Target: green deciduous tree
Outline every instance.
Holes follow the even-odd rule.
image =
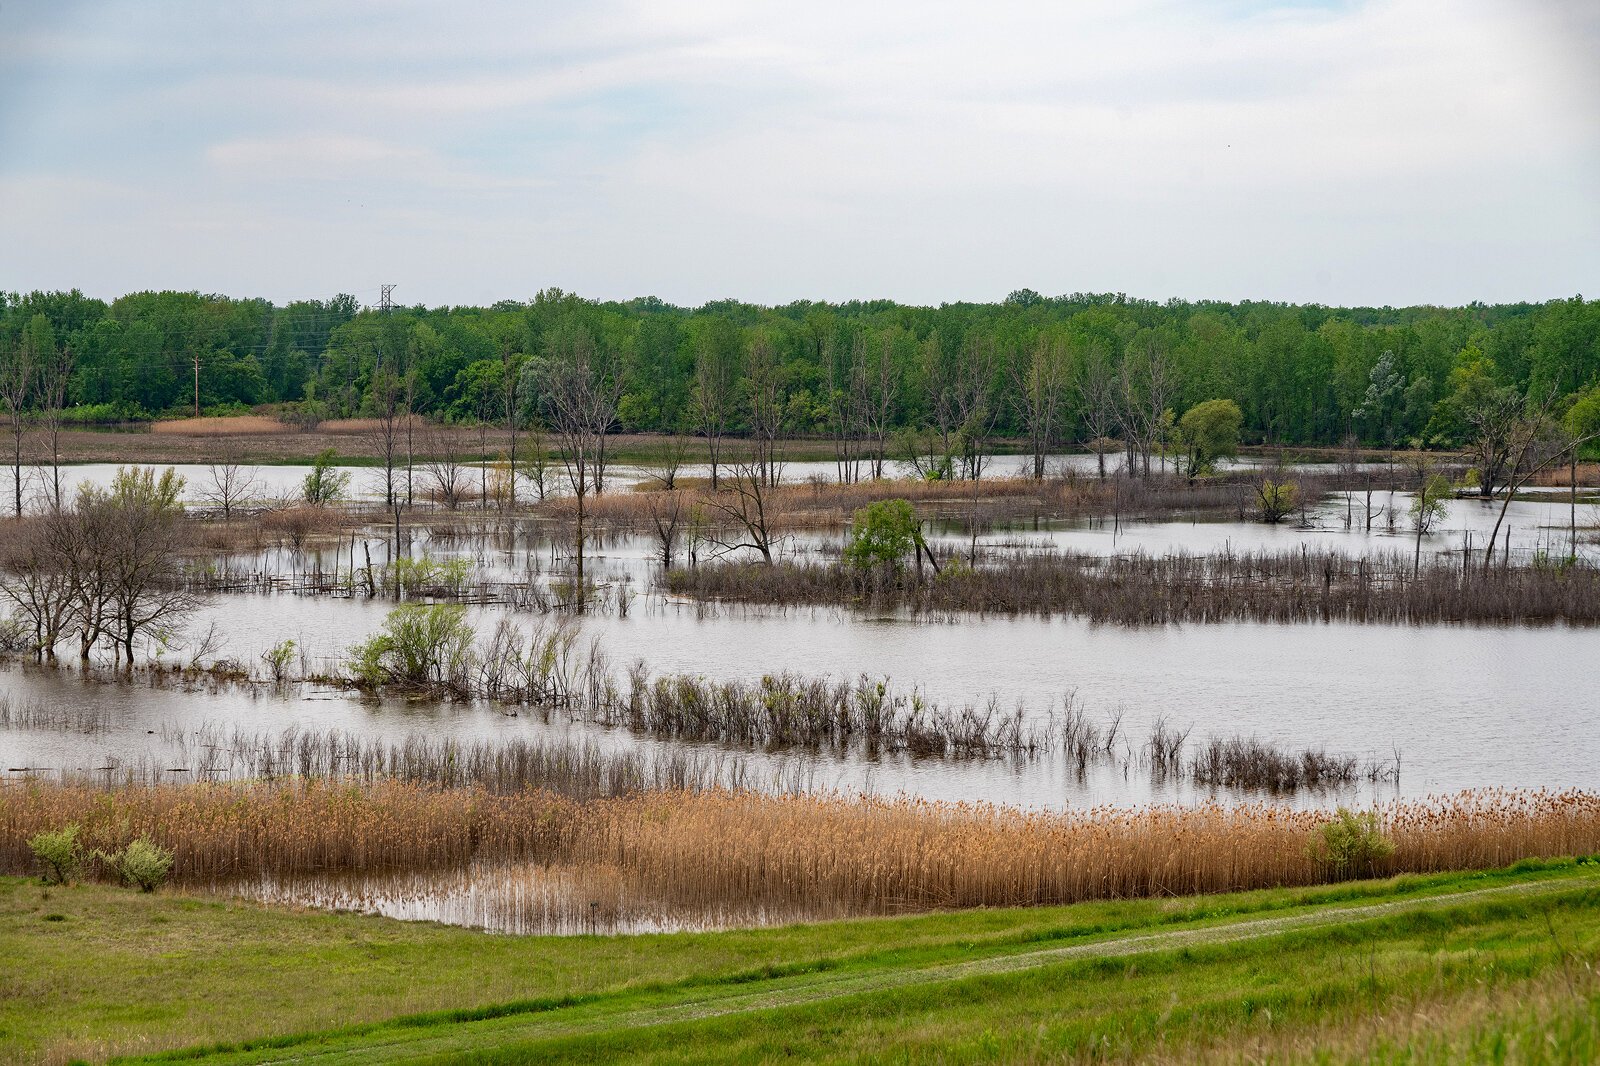
[[[847,542],[843,555],[847,563],[860,570],[878,569],[899,570],[907,556],[918,550],[921,542],[920,526],[911,503],[903,499],[890,499],[873,503],[854,512]]]
[[[1231,457],[1237,453],[1244,414],[1232,399],[1211,399],[1198,404],[1186,411],[1178,423],[1178,436],[1185,453],[1185,469],[1190,480],[1213,470],[1218,460]]]

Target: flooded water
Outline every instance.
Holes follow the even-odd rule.
[[[343,687],[111,679],[102,672],[11,663],[0,670],[0,692],[19,713],[0,723],[0,781],[130,770],[179,782],[226,774],[242,738],[335,730],[368,740],[581,743],[611,754],[667,759],[681,753],[735,769],[745,785],[918,796],[1046,809],[1263,799],[1320,807],[1489,786],[1594,787],[1600,741],[1600,631],[1573,627],[1226,623],[1133,627],[1095,625],[1073,618],[956,617],[931,619],[845,609],[785,609],[697,604],[659,593],[653,540],[608,534],[594,538],[589,562],[608,607],[580,622],[580,647],[596,642],[616,672],[642,661],[652,673],[751,681],[782,672],[849,680],[864,676],[945,703],[1023,707],[1029,723],[1051,722],[1069,696],[1105,729],[1117,722],[1117,755],[1079,769],[1058,751],[1034,758],[920,758],[901,752],[763,750],[656,739],[544,712],[359,695]],[[245,895],[525,933],[631,932],[757,924],[829,917],[820,913],[693,910],[638,896],[615,871],[518,866],[234,886]],[[1324,550],[1367,556],[1415,550],[1406,494],[1379,493],[1369,529],[1362,499],[1335,494],[1277,527],[1236,520],[1024,522],[978,532],[979,558],[1054,549],[1099,554]],[[262,652],[293,640],[293,674],[337,673],[351,646],[377,632],[393,603],[380,598],[255,592],[214,595],[158,660],[170,665],[226,659],[262,677]],[[1277,796],[1215,790],[1147,771],[1137,754],[1154,725],[1163,721],[1197,745],[1212,737],[1254,737],[1291,751],[1318,749],[1400,768],[1398,778]],[[407,557],[463,560],[470,580],[547,584],[565,575],[567,546],[536,521],[507,530],[468,518],[450,535],[408,534],[401,547]],[[386,564],[394,548],[387,533],[375,530],[334,547],[296,553],[285,545],[234,557],[228,565],[242,574],[350,573],[352,557]],[[1502,530],[1519,560],[1567,551],[1569,512],[1564,498],[1512,502]],[[1427,557],[1459,558],[1463,544],[1482,550],[1500,506],[1454,499],[1420,548]],[[837,533],[785,537],[780,555],[831,559],[840,549]],[[262,497],[292,497],[306,468],[261,467]],[[1600,507],[1580,507],[1580,554],[1600,554]],[[942,554],[973,550],[971,534],[958,522],[930,531]],[[485,636],[509,609],[474,606],[468,616]],[[833,463],[788,464],[787,479],[833,475]],[[201,502],[207,469],[187,468],[189,499]],[[376,491],[376,471],[351,470],[357,493]],[[76,478],[109,482],[114,467],[76,467]],[[645,474],[618,469],[619,483]],[[1091,470],[1093,456],[1069,459]]]
[[[747,680],[782,671],[849,679],[865,674],[943,701],[1024,705],[1035,719],[1057,712],[1069,692],[1098,720],[1121,714],[1123,735],[1136,748],[1159,717],[1202,738],[1250,735],[1293,749],[1317,747],[1379,761],[1401,754],[1401,796],[1488,785],[1586,786],[1600,757],[1600,634],[1573,628],[1228,623],[1137,628],[1092,625],[1081,620],[981,617],[931,623],[838,610],[700,609],[646,598],[625,617],[596,615],[583,624],[618,668],[641,659],[654,671]],[[225,723],[262,731],[329,728],[377,737],[588,738],[617,750],[664,745],[623,731],[482,707],[359,698],[344,690],[305,686],[283,693],[259,685],[198,692],[81,679],[71,670],[14,666],[0,678],[10,696],[99,715],[107,725],[92,731],[17,728],[0,732],[6,777],[20,770],[85,770],[134,761],[161,764],[174,749],[169,739]],[[815,786],[1046,807],[1193,799],[1211,793],[1104,766],[1077,777],[1057,755],[1024,762],[739,752],[755,761],[755,778],[778,775],[799,761]],[[221,598],[204,613],[228,627],[227,652],[248,663],[252,650],[293,638],[316,664],[333,665],[350,645],[376,631],[390,605],[380,601],[251,594]],[[1347,802],[1351,797],[1302,796],[1307,803]],[[501,612],[474,611],[482,630]]]
[[[640,660],[653,672],[747,681],[778,672],[852,680],[863,675],[947,703],[1024,707],[1031,722],[1057,715],[1069,693],[1101,722],[1120,717],[1125,742],[1136,749],[1159,718],[1198,740],[1239,735],[1377,760],[1400,758],[1402,796],[1486,785],[1581,786],[1590,784],[1600,750],[1600,632],[1577,628],[1235,623],[1134,628],[1092,625],[1082,620],[961,616],[941,621],[851,610],[715,607],[675,600],[654,591],[654,544],[642,537],[614,536],[595,540],[591,567],[613,607],[582,622],[583,641],[596,639],[617,671]],[[362,698],[340,688],[240,686],[200,692],[83,679],[70,669],[11,668],[0,679],[7,693],[106,721],[92,732],[45,728],[0,729],[4,776],[194,758],[171,739],[218,727],[337,729],[372,737],[581,738],[615,749],[649,749],[662,743],[618,730],[487,708]],[[756,777],[802,771],[818,786],[1047,807],[1194,799],[1201,791],[1112,766],[1093,767],[1080,778],[1054,756],[1024,762],[738,751],[753,761]],[[1059,548],[1100,554],[1319,549],[1366,554],[1414,549],[1404,526],[1409,497],[1381,495],[1374,504],[1399,517],[1393,532],[1383,516],[1368,531],[1341,495],[1320,502],[1305,525],[1218,521],[1031,523],[979,534],[980,555]],[[217,634],[205,660],[229,659],[260,676],[262,652],[292,639],[295,674],[337,673],[350,647],[378,630],[393,604],[383,599],[280,594],[215,595],[189,622],[190,642],[160,655],[167,663],[188,663],[203,632]],[[515,532],[409,537],[407,555],[466,560],[476,577],[546,581],[565,572],[564,546],[534,523]],[[1515,501],[1506,512],[1514,549],[1524,554],[1564,544],[1567,505],[1556,501]],[[1448,557],[1470,536],[1481,548],[1499,508],[1455,499],[1422,551]],[[316,566],[349,572],[350,544],[312,554],[277,548],[233,560],[240,570],[285,573]],[[786,539],[783,551],[803,558],[836,553],[838,536],[806,535]],[[364,541],[375,563],[388,560],[392,542],[376,531]],[[951,552],[969,547],[967,533],[955,526],[935,533]],[[507,611],[475,607],[469,615],[483,634]],[[291,467],[263,467],[288,485],[304,473]],[[1296,802],[1339,803],[1350,796],[1301,796]],[[631,605],[625,615],[614,607],[618,589]],[[82,467],[85,476],[109,475],[111,468]],[[1596,551],[1592,527],[1581,549]],[[1580,516],[1593,526],[1596,507]]]
[[[269,879],[230,887],[231,893],[263,902],[359,911],[402,920],[442,922],[516,935],[631,934],[746,928],[853,916],[847,908],[739,906],[713,902],[694,904],[659,899],[634,888],[620,870],[602,867],[566,867],[532,864],[476,864],[466,870]]]

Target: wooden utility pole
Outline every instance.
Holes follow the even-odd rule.
[[[194,355],[193,363],[194,383],[194,417],[199,419],[200,415],[199,386],[200,357],[198,351]]]

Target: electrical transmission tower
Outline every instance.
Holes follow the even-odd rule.
[[[393,309],[392,292],[396,284],[381,284],[379,310],[386,318]],[[384,343],[384,336],[380,332],[380,337],[376,365],[381,368],[384,353],[383,349]]]

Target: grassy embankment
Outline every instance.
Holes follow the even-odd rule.
[[[1092,903],[1056,908],[975,911],[735,932],[631,937],[515,938],[345,914],[304,913],[163,893],[150,897],[94,885],[49,889],[16,878],[0,880],[0,948],[9,962],[0,1003],[0,1049],[13,1062],[194,1048],[180,1057],[225,1061],[390,1062],[423,1055],[437,1061],[761,1061],[781,1058],[916,1061],[1292,1060],[1581,1062],[1600,1052],[1600,987],[1592,970],[1600,940],[1600,883],[1594,865],[1566,862],[1505,871],[1192,898]]]

